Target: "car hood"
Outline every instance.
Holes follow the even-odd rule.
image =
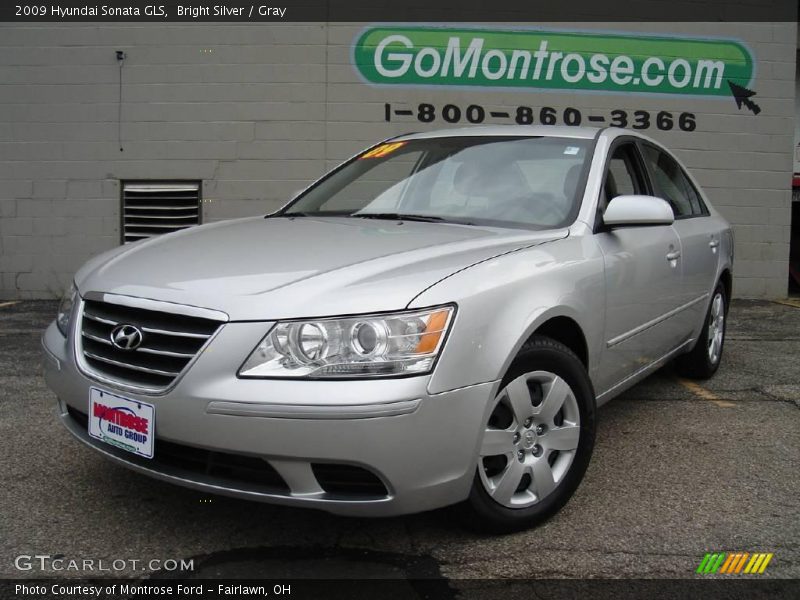
[[[205,225],[114,249],[89,261],[76,275],[76,283],[82,295],[89,291],[114,293],[210,308],[226,312],[232,320],[265,320],[398,310],[406,307],[416,295],[453,273],[500,254],[567,236],[567,230],[533,231],[423,222],[377,220],[337,217],[269,218],[255,217]]]

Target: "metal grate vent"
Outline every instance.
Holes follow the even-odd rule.
[[[200,201],[200,182],[123,182],[122,188],[123,242],[128,243],[187,228],[201,222]]]

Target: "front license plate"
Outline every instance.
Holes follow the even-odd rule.
[[[152,458],[154,450],[155,407],[147,403],[122,397],[96,388],[90,388],[89,424],[88,433],[93,437],[109,444],[143,457]]]

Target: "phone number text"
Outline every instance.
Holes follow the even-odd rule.
[[[479,104],[471,104],[465,107],[454,104],[437,105],[430,103],[421,103],[411,108],[384,103],[384,117],[387,122],[397,120],[404,117],[411,117],[422,123],[429,123],[439,120],[449,123],[463,123],[477,124],[485,122],[487,119],[509,121],[521,125],[554,125],[561,124],[569,126],[592,125],[607,125],[615,127],[630,127],[634,129],[649,129],[653,127],[665,131],[676,129],[687,132],[696,130],[696,117],[694,113],[688,112],[675,113],[667,111],[627,110],[616,109],[609,112],[607,116],[594,114],[585,116],[579,109],[571,107],[560,109],[547,106],[541,107],[519,106],[506,110],[488,110]]]

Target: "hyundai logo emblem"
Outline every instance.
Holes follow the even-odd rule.
[[[143,340],[143,335],[140,329],[133,325],[127,324],[122,324],[114,328],[111,333],[110,338],[113,345],[117,348],[123,350],[135,350],[140,346]]]

